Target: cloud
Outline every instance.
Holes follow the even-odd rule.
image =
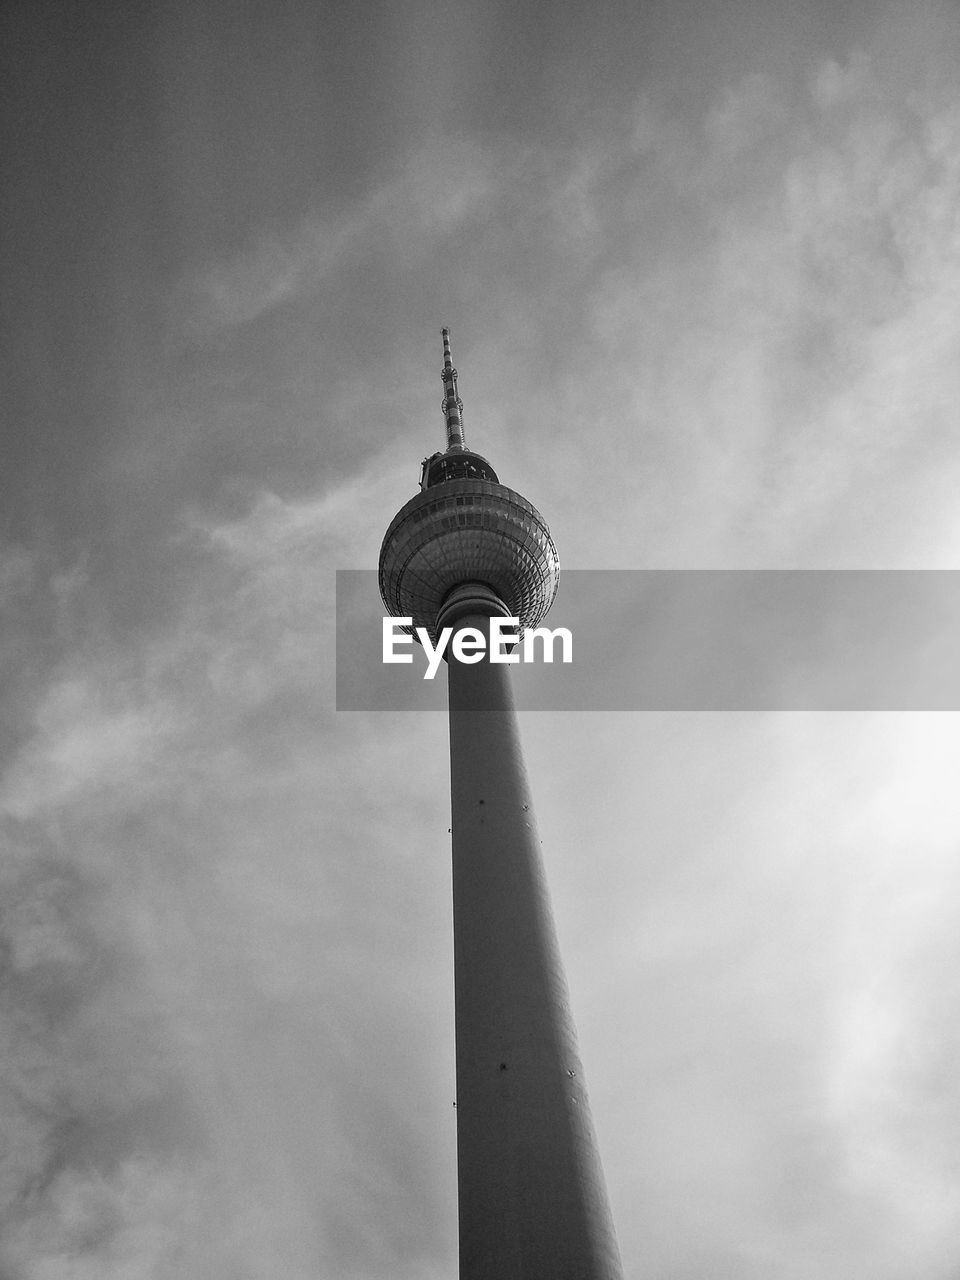
[[[544,415],[571,425],[577,440],[556,439],[542,455],[549,483],[563,491],[588,480],[573,458],[583,439],[616,440],[619,464],[642,484],[646,500],[637,511],[631,489],[604,491],[604,506],[617,505],[606,540],[582,500],[553,532],[574,547],[593,549],[583,566],[821,564],[828,543],[837,564],[845,501],[854,504],[877,565],[924,563],[934,551],[912,495],[934,483],[942,467],[955,470],[948,423],[957,395],[957,230],[955,219],[959,158],[954,103],[892,85],[866,52],[842,62],[819,63],[809,77],[786,81],[753,74],[724,90],[698,121],[677,113],[662,94],[646,92],[616,151],[609,144],[597,198],[615,265],[593,275],[585,298],[595,360],[575,359],[545,396]],[[857,565],[864,539],[847,529],[849,564]]]
[[[956,1039],[955,918],[960,896],[951,769],[958,742],[953,718],[937,716],[578,716],[581,744],[550,751],[561,722],[556,717],[526,716],[525,739],[574,997],[606,1165],[614,1190],[625,1253],[663,1270],[674,1265],[677,1236],[692,1238],[680,1264],[731,1277],[764,1273],[904,1278],[923,1260],[924,1274],[949,1276],[955,1268],[957,1098],[946,1078]],[[579,803],[563,804],[572,788]]]
[[[708,162],[716,167],[712,170],[713,180],[720,180],[722,167],[739,155],[760,150],[764,145],[781,135],[786,122],[787,108],[782,91],[770,76],[752,72],[734,86],[727,86],[706,113],[703,126]]]
[[[288,501],[265,489],[242,518],[217,521],[196,516],[175,545],[189,551],[190,585],[131,651],[102,629],[88,636],[80,625],[94,583],[82,572],[60,576],[61,625],[76,640],[32,702],[25,735],[2,780],[5,850],[0,879],[0,943],[5,975],[0,1031],[7,1053],[0,1122],[9,1139],[0,1158],[1,1265],[17,1275],[259,1277],[280,1265],[286,1275],[422,1276],[449,1247],[456,1206],[436,1207],[451,1191],[423,1147],[435,1125],[452,1138],[451,1061],[421,1046],[446,1004],[444,859],[415,857],[425,817],[442,840],[440,742],[434,765],[401,782],[394,762],[405,759],[403,716],[370,739],[365,724],[341,724],[331,737],[328,680],[334,564],[370,519],[355,480],[316,499]],[[354,778],[359,760],[379,781],[359,810]]]
[[[158,703],[145,707],[132,706],[109,709],[100,706],[95,692],[81,679],[64,679],[49,689],[36,715],[37,735],[6,775],[0,788],[0,810],[21,820],[100,788],[124,793],[125,803],[131,803],[131,786],[142,781],[176,726],[176,714]]]
[[[0,1124],[8,1138],[0,1162],[0,1221],[4,1222],[0,1260],[18,1275],[34,1275],[33,1265],[70,1268],[118,1265],[100,1274],[122,1274],[114,1248],[133,1233],[139,1241],[131,1265],[144,1266],[156,1243],[171,1233],[156,1219],[158,1179],[140,1169],[132,1151],[145,1143],[167,1152],[172,1144],[191,1145],[189,1110],[178,1083],[166,1022],[144,981],[142,957],[129,937],[129,919],[105,875],[42,838],[37,831],[21,826],[19,840],[8,825],[5,832],[0,919],[4,975],[0,1030],[5,1047],[4,1081],[0,1095]]]
[[[293,228],[267,230],[256,245],[229,261],[212,263],[184,285],[188,331],[198,336],[246,324],[296,298],[317,290],[341,271],[387,249],[402,257],[417,256],[476,216],[494,187],[491,156],[473,143],[448,143],[442,152],[436,140],[404,157],[396,172],[371,190],[343,215],[325,220],[311,215]]]
[[[198,334],[243,325],[294,298],[306,288],[314,286],[339,266],[364,233],[368,224],[368,215],[362,211],[350,219],[345,219],[328,227],[310,218],[286,236],[274,231],[266,234],[255,248],[230,261],[210,265],[190,284],[189,325]]]
[[[39,1213],[20,1224],[9,1234],[4,1251],[9,1265],[25,1276],[69,1275],[79,1280],[151,1280],[174,1275],[191,1236],[195,1245],[200,1235],[195,1206],[190,1204],[198,1189],[189,1169],[165,1167],[140,1159],[129,1159],[111,1175],[67,1170],[51,1184]]]

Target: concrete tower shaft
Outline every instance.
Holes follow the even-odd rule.
[[[448,665],[450,734],[454,924],[460,1280],[621,1280],[622,1273],[550,908],[532,802],[506,665],[465,665],[453,660]],[[499,611],[500,603],[492,599],[484,612],[444,618],[444,624],[488,631],[490,613]],[[471,591],[472,607],[477,609],[479,592]]]

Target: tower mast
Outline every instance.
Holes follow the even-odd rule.
[[[444,359],[442,378],[444,389],[443,409],[445,418],[448,451],[465,449],[465,442],[462,421],[463,404],[458,395],[457,372],[452,363],[449,329],[444,328],[442,332]]]
[[[451,778],[460,1280],[623,1280],[550,907],[506,664],[448,662]],[[380,588],[387,610],[429,630],[475,628],[488,636],[492,616],[516,617],[523,628],[538,625],[552,604],[560,566],[546,521],[526,499],[500,483],[487,462],[465,448],[455,372],[445,328],[443,381],[448,451],[425,461],[422,489],[394,518],[385,535],[380,558]]]

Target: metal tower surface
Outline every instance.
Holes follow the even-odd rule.
[[[452,655],[448,667],[451,773],[456,1027],[458,1180],[461,1280],[620,1280],[622,1272],[602,1176],[550,908],[506,664],[458,662]],[[466,447],[448,330],[444,330],[443,378],[447,450],[424,460],[420,493],[404,506],[387,529],[380,555],[380,589],[387,611],[426,628],[434,639],[443,627],[488,629],[491,616],[519,617],[522,627],[535,626],[546,615],[556,593],[560,563],[545,520],[529,502],[501,483],[489,463]]]

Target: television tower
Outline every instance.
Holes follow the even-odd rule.
[[[506,663],[456,661],[449,646],[448,674],[451,769],[460,1279],[465,1280],[621,1280],[622,1274],[550,909]],[[467,448],[448,330],[443,329],[443,403],[447,448],[423,461],[419,493],[403,506],[388,527],[380,553],[379,584],[386,611],[427,629],[434,643],[441,628],[476,628],[488,636],[491,616],[518,617],[522,629],[535,626],[545,617],[557,590],[560,563],[547,524],[527,499],[501,484],[490,462]]]

